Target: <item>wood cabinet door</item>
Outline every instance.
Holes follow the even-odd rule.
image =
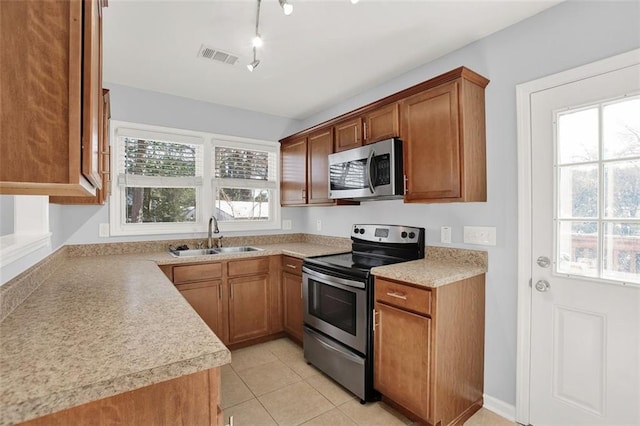
[[[334,202],[329,198],[328,167],[328,155],[333,152],[333,128],[328,128],[320,130],[309,135],[308,140],[308,200],[308,204],[326,204]]]
[[[394,104],[387,105],[366,114],[364,123],[364,140],[365,144],[373,143],[382,140],[394,137],[398,137],[400,134],[399,109],[398,103],[392,103]]]
[[[261,275],[259,276],[229,279],[229,343],[235,343],[269,334],[269,275]]]
[[[225,326],[223,304],[223,289],[221,280],[177,285],[176,287],[187,301],[215,334],[224,342],[224,328]]]
[[[307,138],[303,137],[284,144],[281,146],[281,205],[305,205],[307,200]]]
[[[404,166],[407,179],[407,190],[405,194],[405,202],[431,201],[435,200],[454,201],[461,197],[461,154],[459,124],[459,80],[413,95],[401,102],[402,129],[401,136],[404,142]]]
[[[375,303],[374,356],[374,387],[384,395],[424,419],[429,420],[429,400],[430,337],[431,330],[430,319],[380,303]]]
[[[334,127],[335,141],[335,152],[338,152],[357,147],[362,145],[362,121],[360,117],[351,119],[335,125]]]
[[[302,288],[302,279],[300,275],[284,272],[282,273],[282,286],[284,305],[284,328],[286,332],[301,342],[303,333],[303,311]]]
[[[81,170],[86,179],[96,188],[102,188],[102,179],[99,168],[100,160],[100,148],[99,144],[101,128],[102,94],[101,67],[101,50],[102,40],[101,5],[98,0],[84,1],[83,44],[83,78],[82,103],[83,107],[82,114],[82,142],[81,153],[82,163]]]

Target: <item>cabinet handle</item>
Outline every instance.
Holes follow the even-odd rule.
[[[376,329],[376,311],[377,310],[373,309],[373,333],[375,333]]]
[[[301,198],[304,199],[306,198],[306,189],[302,189],[302,194]]]
[[[404,175],[404,193],[406,194],[408,191],[408,179],[407,175]]]
[[[297,269],[298,268],[294,265],[290,264],[286,264],[286,267],[293,269]]]
[[[368,140],[367,139],[367,125],[366,120],[363,124],[364,141]],[[356,142],[357,140],[357,126],[356,128]]]
[[[387,292],[386,295],[392,297],[404,300],[407,300],[407,298],[406,294],[402,293],[392,292]]]

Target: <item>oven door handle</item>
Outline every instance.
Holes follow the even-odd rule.
[[[341,356],[359,364],[363,364],[364,363],[362,358],[334,346],[323,336],[305,326],[305,331],[311,335],[315,340],[327,349],[337,353]]]
[[[341,284],[348,287],[364,289],[366,287],[365,283],[357,281],[349,280],[321,273],[303,266],[302,271],[312,277],[328,285]]]

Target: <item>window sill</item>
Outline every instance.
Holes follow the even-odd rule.
[[[0,237],[0,267],[3,267],[12,263],[42,248],[51,246],[51,237],[52,233],[32,235],[26,234],[13,234]]]

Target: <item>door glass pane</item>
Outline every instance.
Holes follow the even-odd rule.
[[[557,132],[558,136],[558,159],[560,164],[575,163],[593,161],[598,159],[598,145],[599,137],[598,114],[598,107],[579,111],[560,114],[558,117]]]
[[[598,214],[598,169],[597,164],[563,167],[560,168],[559,189],[558,188],[560,218],[597,218]]]
[[[308,309],[310,314],[354,336],[356,335],[356,293],[321,283],[309,278],[309,294]]]
[[[605,224],[604,230],[603,277],[631,282],[640,283],[640,271],[638,268],[638,260],[640,257],[640,223],[614,222]]]
[[[594,221],[560,221],[558,232],[558,272],[570,274],[595,277],[598,276],[598,223]]]
[[[605,159],[625,158],[633,156],[640,156],[640,96],[623,101],[607,105],[603,107],[603,149]]]
[[[604,164],[605,183],[604,181],[605,218],[640,218],[640,160],[624,161]]]

